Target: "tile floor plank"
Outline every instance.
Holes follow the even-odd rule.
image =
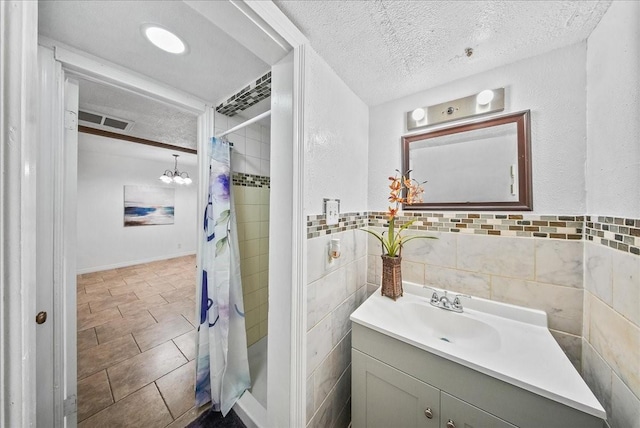
[[[118,402],[87,419],[79,424],[77,428],[94,428],[98,427],[121,428],[137,427],[152,428],[159,428],[164,427],[172,422],[172,418],[155,384],[151,384],[135,392],[124,399]]]
[[[147,310],[139,312],[134,316],[126,316],[109,322],[96,327],[95,330],[99,344],[103,344],[120,337],[128,335],[136,330],[140,330],[157,323]]]
[[[178,418],[194,406],[195,402],[195,380],[194,376],[195,370],[195,360],[180,367],[157,380],[156,384],[166,403],[174,419]]]
[[[147,327],[133,331],[133,335],[142,352],[164,343],[189,331],[193,330],[193,326],[181,315],[177,315],[164,319],[160,323],[155,323]]]
[[[173,340],[176,345],[189,361],[194,360],[196,355],[195,348],[196,330],[192,329],[191,331],[175,338]]]
[[[82,351],[93,347],[99,344],[98,342],[95,330],[96,329],[92,328],[77,332],[77,350]]]
[[[140,354],[140,351],[132,335],[128,335],[104,344],[93,347],[89,349],[78,352],[78,379],[82,379],[101,370],[112,366],[135,355]]]
[[[156,380],[175,369],[188,362],[173,342],[170,341],[123,361],[107,369],[107,372],[111,383],[113,395],[116,402],[144,386]]]
[[[77,385],[78,401],[77,405],[78,415],[78,421],[82,421],[105,408],[114,403],[106,371],[103,370],[79,381]]]

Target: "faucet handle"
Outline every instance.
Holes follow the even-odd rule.
[[[457,309],[461,309],[462,308],[462,304],[460,300],[460,297],[465,297],[471,299],[471,296],[469,295],[461,294],[457,294],[456,293],[455,298],[452,303],[452,306]]]
[[[433,288],[426,285],[422,285],[424,286],[422,287],[433,291],[433,293],[431,297],[431,303],[434,304],[438,303],[439,301],[439,297],[436,289]]]

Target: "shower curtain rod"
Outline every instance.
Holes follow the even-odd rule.
[[[270,116],[271,112],[270,110],[267,111],[258,115],[253,118],[239,124],[234,127],[227,130],[217,135],[216,134],[216,138],[219,138],[231,133],[232,133],[264,118]]]

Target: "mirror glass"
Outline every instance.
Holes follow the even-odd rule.
[[[410,177],[420,182],[426,181],[422,204],[405,205],[404,209],[457,209],[461,208],[477,210],[531,210],[531,172],[529,150],[529,112],[527,111],[444,128],[402,138],[403,150],[404,171],[411,170]]]

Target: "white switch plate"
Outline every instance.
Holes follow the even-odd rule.
[[[339,223],[339,205],[340,201],[337,199],[324,199],[324,208],[326,219],[326,225],[335,225]]]

